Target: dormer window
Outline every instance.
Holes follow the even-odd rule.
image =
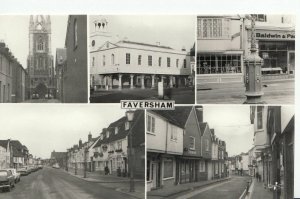
[[[127,120],[125,123],[125,130],[129,130],[129,126],[130,128],[129,123]]]
[[[106,137],[109,138],[109,131],[106,132]]]
[[[115,127],[115,134],[119,134],[118,133],[119,128],[117,127]]]

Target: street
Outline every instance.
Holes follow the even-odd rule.
[[[24,103],[59,103],[61,102],[57,99],[32,99],[24,101]]]
[[[232,176],[231,180],[211,185],[198,190],[195,190],[186,194],[175,197],[172,198],[175,198],[180,199],[184,198],[197,199],[199,198],[204,199],[215,199],[219,198],[226,199],[238,199],[246,188],[247,181],[249,181],[251,177],[241,176]]]
[[[197,102],[201,104],[240,104],[244,103],[246,99],[245,92],[245,87],[239,86],[241,87],[233,87],[229,84],[223,84],[220,87],[211,89],[201,90],[197,90]],[[263,82],[263,86],[262,89],[264,93],[263,97],[263,101],[269,104],[294,104],[294,98],[295,80],[283,80],[281,81],[269,81]]]
[[[0,198],[7,199],[14,199],[18,198],[27,199],[93,199],[122,198],[131,199],[130,195],[118,192],[110,188],[104,187],[97,183],[93,182],[88,182],[68,174],[63,170],[44,167],[43,169],[36,172],[32,173],[27,176],[21,178],[21,180],[15,187],[11,192],[0,192]]]

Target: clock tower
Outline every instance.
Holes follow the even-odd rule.
[[[53,57],[51,51],[51,21],[49,15],[45,16],[41,15],[33,16],[31,14],[29,24],[29,54],[27,60],[27,70],[29,77],[29,94],[31,99],[33,94],[39,94],[39,98],[45,98],[46,94],[51,94],[52,96],[55,92],[54,70],[53,63]]]

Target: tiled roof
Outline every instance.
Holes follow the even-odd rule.
[[[0,146],[1,146],[6,149],[7,148],[8,140],[0,140]]]
[[[16,157],[24,157],[25,153],[24,154],[24,150],[27,151],[28,151],[27,147],[21,144],[20,141],[16,140],[11,140],[10,143],[11,147],[12,145],[13,152],[13,156]]]
[[[200,122],[200,127],[201,133],[203,136],[206,126],[208,125],[207,122],[202,122],[201,124]]]
[[[192,109],[192,106],[179,106],[175,107],[175,110],[155,110],[151,111],[163,117],[169,121],[171,123],[182,128],[184,128],[188,118]]]

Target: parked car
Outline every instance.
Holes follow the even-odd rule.
[[[51,94],[46,94],[45,97],[47,99],[53,99],[53,95]]]
[[[11,171],[7,170],[0,170],[0,187],[2,190],[6,189],[7,191],[11,191],[11,190],[15,185],[14,177]]]
[[[26,176],[30,173],[27,169],[26,167],[20,167],[22,168],[18,168],[17,170],[18,174],[19,172],[21,176]]]
[[[40,169],[43,169],[43,165],[39,164],[41,165],[38,165],[39,170]]]
[[[55,163],[52,167],[58,169],[61,167],[57,164],[59,163]]]
[[[7,169],[7,170],[11,171],[14,177],[15,184],[16,183],[20,181],[20,173],[17,172],[16,169],[12,168],[11,168]]]
[[[39,99],[39,94],[35,93],[33,94],[32,95],[32,99]]]

